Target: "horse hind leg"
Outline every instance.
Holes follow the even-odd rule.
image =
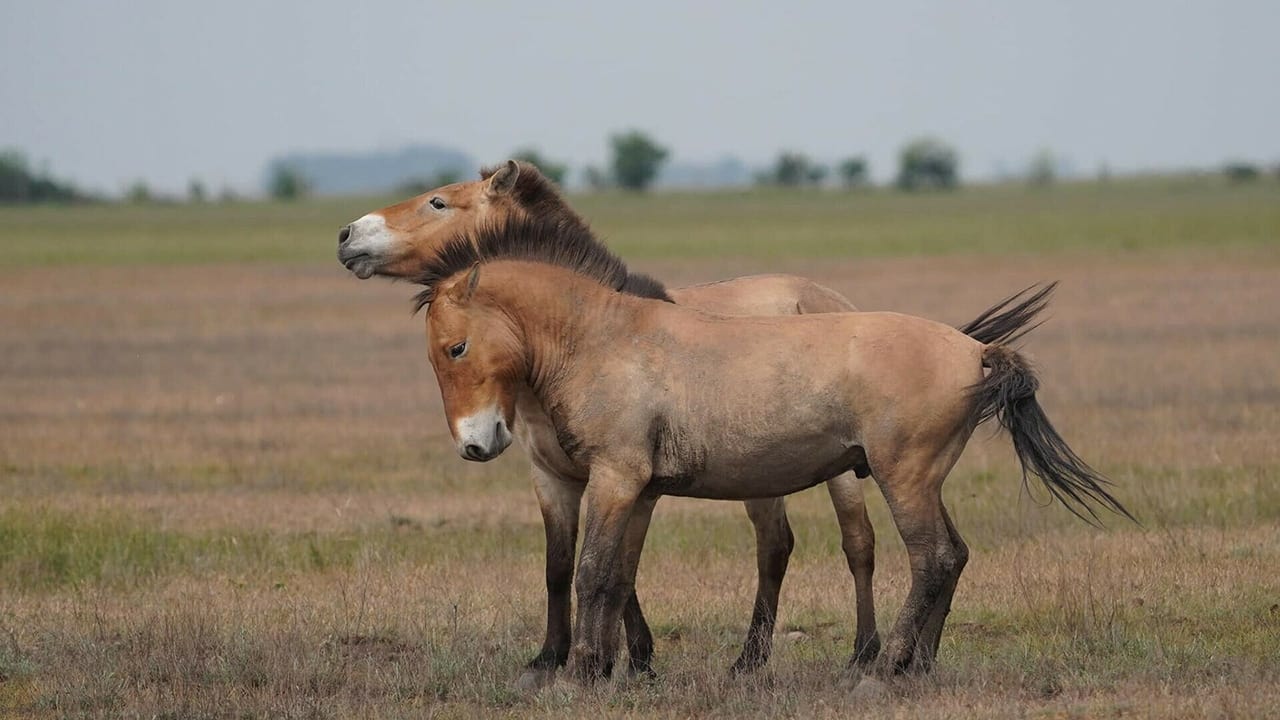
[[[827,486],[841,531],[843,549],[855,586],[857,624],[854,651],[850,661],[851,666],[866,666],[873,662],[880,651],[881,641],[876,625],[873,589],[875,534],[866,509],[864,480],[851,474],[844,474],[827,482]]]
[[[969,550],[956,528],[944,505],[941,510],[948,538],[951,543],[954,554],[952,570],[932,611],[926,621],[915,650],[911,670],[919,672],[929,672],[935,663],[944,624],[951,608],[951,603],[960,575],[968,561]]]
[[[912,579],[908,595],[874,668],[881,675],[895,674],[917,669],[924,670],[931,668],[934,638],[926,635],[926,625],[935,625],[939,635],[947,610],[941,606],[948,604],[965,559],[953,541],[941,498],[941,486],[964,446],[963,437],[960,442],[952,442],[939,453],[902,452],[899,457],[907,458],[898,463],[872,463],[877,472],[876,479],[885,497],[909,555]],[[913,662],[923,641],[927,656],[919,667]]]
[[[772,648],[772,639],[776,621],[780,590],[794,544],[794,538],[786,513],[784,500],[779,498],[746,501],[744,505],[756,532],[758,582],[751,620],[741,654],[729,669],[732,674],[741,674],[753,671],[767,664]]]

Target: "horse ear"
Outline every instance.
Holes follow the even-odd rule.
[[[454,302],[460,305],[464,305],[468,303],[472,297],[478,285],[480,274],[480,263],[478,262],[472,266],[465,279],[452,285],[448,290],[448,294]]]
[[[509,193],[514,187],[519,175],[520,171],[518,164],[513,160],[509,160],[490,177],[487,190],[489,195],[494,196]]]

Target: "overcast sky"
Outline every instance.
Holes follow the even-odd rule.
[[[633,126],[647,130],[683,160],[710,160],[726,154],[761,163],[785,146],[825,160],[866,152],[878,177],[891,174],[895,149],[909,136],[931,132],[957,145],[969,178],[1020,167],[1037,149],[1048,147],[1089,173],[1105,161],[1114,171],[1216,165],[1228,158],[1280,161],[1280,2],[1179,2],[1175,0],[920,2],[725,3],[651,0],[642,3],[470,2],[447,5],[417,1],[189,2],[178,0],[0,0],[0,147],[15,146],[59,175],[113,193],[139,177],[165,189],[181,189],[192,176],[249,189],[259,186],[265,161],[279,151],[386,149],[421,141],[455,146],[487,163],[527,143],[576,165],[603,161],[608,133]]]

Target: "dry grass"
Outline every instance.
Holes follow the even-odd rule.
[[[980,431],[946,487],[947,502],[975,554],[960,584],[936,676],[898,685],[889,699],[869,703],[848,692],[841,670],[852,644],[852,589],[823,490],[804,492],[789,503],[799,543],[783,595],[777,652],[769,670],[754,679],[730,680],[725,673],[745,629],[754,577],[750,529],[736,504],[664,500],[651,532],[638,589],[658,638],[657,682],[617,681],[591,692],[559,686],[530,699],[514,693],[511,683],[542,637],[541,529],[520,452],[481,467],[461,462],[451,450],[421,343],[421,320],[408,318],[406,286],[356,282],[327,264],[8,270],[0,278],[0,574],[0,717],[252,717],[559,716],[1253,717],[1280,706],[1280,468],[1274,439],[1280,436],[1280,258],[1266,248],[1219,258],[1209,251],[992,258],[650,262],[642,266],[675,284],[767,269],[804,273],[839,289],[865,309],[892,308],[961,323],[1006,293],[1042,279],[1062,279],[1052,319],[1026,342],[1042,370],[1044,406],[1076,448],[1120,483],[1117,493],[1144,522],[1095,530],[1021,492],[1006,439]],[[877,594],[883,630],[906,593],[905,555],[876,491],[869,491],[880,542]]]

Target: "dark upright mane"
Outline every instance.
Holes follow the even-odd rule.
[[[623,293],[672,302],[662,283],[646,275],[630,272],[623,261],[597,240],[585,223],[569,224],[556,217],[542,218],[532,216],[522,219],[514,219],[499,225],[487,225],[475,231],[461,233],[448,240],[437,254],[426,265],[416,282],[427,287],[415,297],[415,313],[433,301],[437,285],[444,280],[469,269],[475,264],[500,259],[525,260],[563,267],[592,279],[607,287]]]
[[[564,199],[555,183],[542,174],[535,165],[522,161],[517,161],[518,173],[516,181],[511,191],[517,205],[529,216],[580,226],[588,228],[586,221],[572,209]],[[481,180],[488,180],[506,164],[482,167],[480,174]]]

